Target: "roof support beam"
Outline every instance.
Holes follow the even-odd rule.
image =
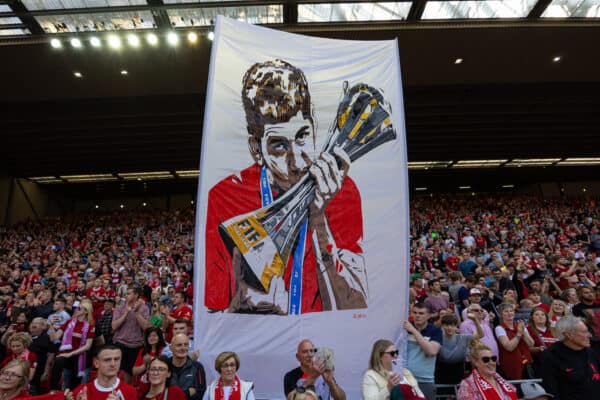
[[[532,9],[527,17],[529,19],[538,19],[550,4],[553,0],[539,0],[536,4]]]
[[[32,34],[36,35],[43,34],[44,31],[32,15],[23,15],[23,13],[27,13],[28,11],[23,4],[19,1],[14,0],[7,3],[11,8],[15,14],[17,14],[25,26],[29,29]]]
[[[162,30],[166,30],[171,28],[171,23],[167,12],[165,8],[164,9],[164,4],[162,0],[147,0],[149,6],[153,6],[152,10],[152,14],[156,25],[156,28]]]
[[[427,1],[428,0],[414,0],[407,16],[407,21],[411,21],[411,22],[415,21],[420,20],[425,8]]]

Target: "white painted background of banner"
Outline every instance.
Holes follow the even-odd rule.
[[[359,399],[363,372],[367,369],[371,346],[376,339],[385,338],[405,344],[405,333],[401,324],[406,317],[408,300],[408,188],[404,114],[397,41],[347,41],[310,37],[272,30],[220,17],[216,22],[205,111],[196,222],[194,293],[195,336],[194,346],[201,350],[201,361],[205,367],[209,383],[218,375],[214,370],[214,359],[220,351],[236,351],[241,359],[240,378],[254,381],[257,398],[283,399],[283,375],[299,365],[295,358],[296,346],[301,339],[310,338],[317,347],[330,347],[335,351],[336,380],[346,391],[348,399]],[[369,305],[367,309],[304,314],[296,317],[217,313],[209,314],[203,305],[205,280],[204,267],[206,214],[208,190],[226,176],[237,173],[252,164],[247,144],[247,133],[241,98],[242,79],[247,69],[255,63],[278,58],[284,60],[303,70],[307,78],[317,124],[317,148],[322,148],[329,127],[334,118],[341,98],[343,81],[348,80],[350,87],[362,81],[382,90],[392,109],[392,119],[398,138],[382,145],[354,162],[348,171],[361,193],[363,213],[363,247],[369,287]],[[356,318],[354,314],[361,314],[365,318]]]

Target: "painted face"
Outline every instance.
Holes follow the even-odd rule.
[[[261,152],[264,159],[264,164],[269,170],[273,179],[273,183],[282,189],[287,190],[297,182],[306,174],[315,157],[314,128],[310,120],[303,118],[300,112],[286,123],[276,124],[265,124],[264,129],[264,135],[261,141]]]

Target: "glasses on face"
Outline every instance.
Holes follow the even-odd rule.
[[[20,375],[19,375],[13,372],[5,371],[0,371],[0,376],[5,377],[10,379],[21,378],[24,376]]]
[[[471,309],[472,312],[482,312],[485,310],[481,309]]]
[[[317,348],[313,348],[309,349],[306,349],[302,350],[302,353],[305,354],[313,354],[317,352]]]
[[[234,369],[238,367],[237,366],[236,363],[232,362],[233,363],[226,363],[221,365],[221,369],[234,368]]]
[[[498,359],[496,355],[489,357],[487,356],[481,357],[481,361],[486,364],[490,362],[491,361],[495,363],[496,363]]]
[[[150,374],[159,374],[168,371],[168,368],[162,367],[152,367],[154,368],[150,368],[149,371]]]
[[[397,357],[399,354],[399,350],[395,350],[391,351],[383,352],[383,354],[388,354],[392,357]]]

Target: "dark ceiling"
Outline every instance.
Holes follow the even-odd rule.
[[[404,88],[409,161],[600,156],[600,51],[600,21],[576,21],[504,20],[500,21],[467,21],[448,23],[388,23],[321,25],[286,25],[280,28],[294,32],[327,37],[362,40],[399,39]],[[58,51],[50,47],[46,37],[27,41],[0,42],[0,125],[3,138],[0,153],[1,170],[10,176],[21,177],[90,173],[198,169],[199,161],[204,101],[211,42],[205,39],[193,46],[183,42],[176,48],[163,46],[118,52],[91,49],[77,50],[66,47]],[[505,175],[521,181],[595,179],[600,167],[576,168],[552,167],[516,170],[424,171],[410,172],[413,182],[478,176],[493,180]],[[73,78],[74,70],[85,75],[82,79]],[[458,57],[465,59],[459,66],[452,62]],[[562,56],[561,62],[552,62],[554,56]],[[125,77],[119,73],[122,69],[129,71]]]

